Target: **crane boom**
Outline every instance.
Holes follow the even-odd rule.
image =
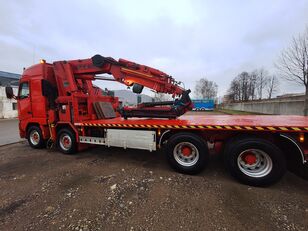
[[[175,79],[169,75],[161,71],[151,67],[133,62],[123,59],[116,60],[110,57],[104,57],[100,55],[96,55],[89,59],[83,59],[67,61],[59,61],[53,63],[57,83],[59,92],[59,96],[66,96],[78,91],[83,82],[97,79],[112,80],[95,76],[99,74],[109,74],[113,76],[114,80],[133,88],[133,93],[141,93],[144,87],[149,88],[159,93],[163,93],[172,94],[172,97],[180,96],[181,98],[174,101],[175,102],[167,107],[162,107],[165,103],[152,105],[141,104],[136,107],[138,108],[126,107],[121,110],[121,114],[125,117],[168,117],[176,117],[185,113],[186,111],[191,109],[192,104],[189,95],[189,89],[188,91],[181,87]]]

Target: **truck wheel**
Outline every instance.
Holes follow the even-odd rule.
[[[278,181],[283,176],[286,171],[286,163],[285,158],[282,153],[280,149],[274,144],[263,139],[257,138],[244,138],[232,140],[226,148],[224,155],[225,163],[232,176],[241,182],[248,185],[257,186],[266,186],[274,183]]]
[[[76,137],[74,133],[69,129],[63,128],[58,132],[57,139],[57,146],[60,151],[65,154],[72,154],[76,152],[77,148]]]
[[[43,136],[41,130],[38,126],[30,126],[27,132],[27,138],[29,145],[33,148],[40,149],[45,147],[45,143],[43,139]]]
[[[187,174],[197,174],[203,170],[208,161],[209,155],[208,148],[205,142],[198,136],[194,134],[188,133],[181,133],[171,137],[168,141],[166,145],[166,149],[165,149],[168,161],[172,168],[179,172]]]

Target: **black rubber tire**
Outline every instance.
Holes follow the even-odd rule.
[[[174,135],[168,139],[167,143],[164,149],[167,157],[168,162],[172,168],[176,170],[178,172],[186,174],[197,174],[201,172],[205,167],[208,162],[209,158],[209,153],[207,145],[205,141],[200,137],[196,135],[191,133],[186,133],[185,132]],[[181,142],[188,142],[194,145],[197,149],[199,153],[199,158],[197,162],[193,165],[191,166],[184,166],[177,162],[173,155],[174,147]]]
[[[57,135],[57,140],[56,142],[58,150],[62,152],[64,154],[72,154],[76,153],[77,149],[76,135],[75,134],[72,130],[65,128],[64,128],[60,130]],[[70,137],[71,141],[71,147],[68,149],[63,149],[60,144],[61,137],[64,135],[66,135]]]
[[[242,183],[253,186],[268,186],[277,182],[282,178],[286,171],[286,162],[285,157],[280,149],[274,144],[264,139],[253,137],[245,138],[239,137],[229,141],[224,151],[224,161],[227,168],[232,176]],[[270,172],[266,175],[261,177],[252,177],[247,175],[241,171],[238,165],[237,161],[238,157],[241,153],[248,149],[258,149],[263,151],[269,156],[272,161],[272,168]]]
[[[44,141],[41,129],[37,126],[35,125],[33,125],[29,127],[27,131],[27,138],[29,145],[33,148],[37,149],[41,149],[45,147],[45,141]],[[38,133],[39,137],[39,142],[36,144],[32,143],[30,138],[30,134],[34,131],[36,131]]]

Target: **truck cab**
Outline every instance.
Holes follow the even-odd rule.
[[[48,115],[47,113],[48,109],[48,102],[46,98],[42,93],[42,80],[46,79],[50,79],[48,75],[50,75],[51,64],[42,63],[35,65],[25,69],[20,79],[19,84],[18,94],[19,95],[15,96],[18,102],[18,107],[19,129],[21,138],[26,138],[27,129],[31,124],[35,124],[41,127],[44,136],[46,139],[48,135],[43,126],[47,125]]]

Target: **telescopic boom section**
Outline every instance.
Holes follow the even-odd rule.
[[[143,65],[138,64],[124,59],[120,59],[117,61],[111,58],[106,58],[99,55],[95,55],[92,59],[93,65],[99,67],[103,67],[106,65],[110,65],[109,73],[113,75],[116,81],[123,83],[128,86],[133,86],[133,90],[137,93],[141,93],[143,86],[152,89],[157,92],[170,94],[177,95],[181,95],[185,91],[183,88],[179,87],[177,82],[170,76],[163,72],[153,68]]]
[[[89,59],[68,61],[74,74],[76,75],[76,78],[90,78],[89,74],[94,76],[90,77],[94,80],[95,79],[100,79],[93,75],[100,74],[111,74],[114,78],[114,80],[124,84],[128,86],[133,86],[133,90],[137,93],[142,90],[142,86],[152,89],[157,92],[171,94],[175,96],[180,95],[186,90],[179,86],[175,79],[163,72],[153,68],[143,65],[142,65],[123,59],[116,60],[110,57],[104,57],[100,55],[96,55]]]

